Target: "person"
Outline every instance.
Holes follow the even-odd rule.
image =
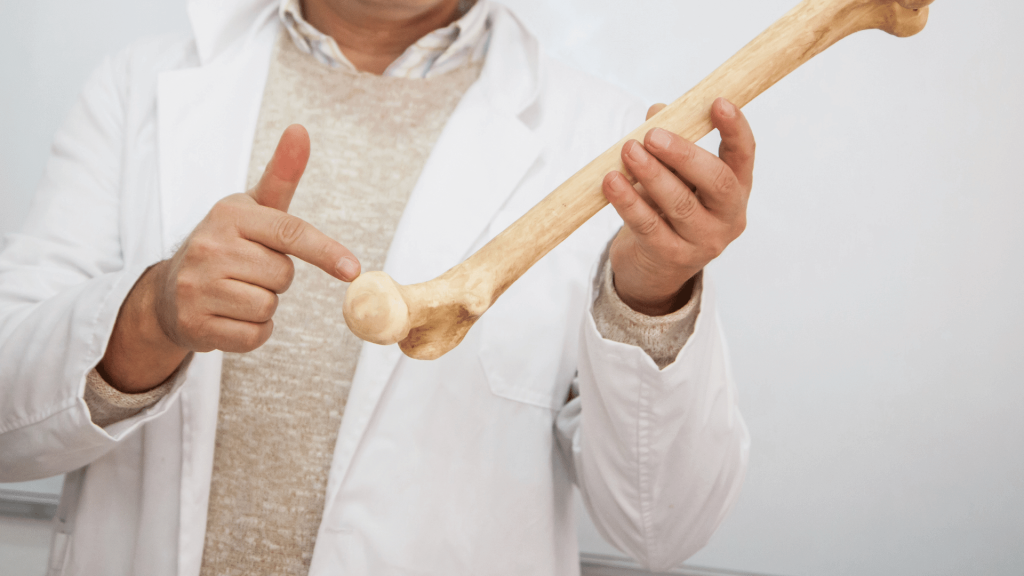
[[[237,0],[232,2],[189,1],[190,35],[142,41],[99,66],[54,142],[51,159],[23,231],[9,235],[0,262],[0,482],[67,474],[51,561],[53,574],[576,574],[579,570],[572,500],[574,484],[603,537],[645,566],[663,571],[703,547],[737,496],[746,464],[749,440],[736,400],[706,265],[743,231],[754,158],[753,134],[739,109],[719,99],[710,114],[723,139],[718,157],[660,129],[622,147],[624,166],[639,184],[614,171],[601,184],[611,204],[523,275],[448,355],[430,362],[405,359],[396,346],[364,345],[346,329],[340,311],[346,285],[363,270],[382,268],[401,284],[429,280],[465,258],[644,117],[635,98],[549,59],[509,9],[485,0]]]

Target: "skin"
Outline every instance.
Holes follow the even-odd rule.
[[[638,312],[654,316],[667,314],[679,309],[689,300],[693,277],[742,233],[746,225],[746,207],[751,190],[756,141],[747,121],[739,108],[719,97],[712,106],[711,117],[722,138],[718,157],[668,131],[656,128],[646,133],[643,144],[631,139],[622,149],[622,159],[626,168],[638,181],[636,188],[619,172],[608,173],[603,182],[605,196],[626,223],[612,243],[610,255],[616,291],[624,302]],[[660,111],[664,104],[657,104],[648,111],[648,118]]]
[[[216,349],[232,352],[247,352],[259,347],[270,337],[279,295],[288,289],[295,273],[290,254],[318,267],[341,281],[351,281],[361,272],[358,260],[348,249],[300,219],[286,213],[311,151],[307,132],[301,125],[287,127],[259,183],[246,193],[230,195],[218,202],[185,240],[174,256],[149,268],[138,280],[121,309],[99,371],[112,386],[129,393],[151,389],[167,379],[190,351],[205,352]]]
[[[123,392],[138,393],[157,387],[174,373],[189,352],[225,351],[246,353],[259,347],[271,337],[278,296],[289,288],[295,271],[290,255],[317,266],[340,281],[349,282],[360,274],[359,261],[351,252],[304,221],[286,213],[309,157],[309,136],[304,128],[295,124],[284,131],[272,159],[257,186],[245,193],[228,196],[216,204],[170,259],[155,264],[142,275],[122,305],[105,355],[97,368],[106,381]],[[642,143],[632,141],[623,148],[624,165],[639,183],[634,187],[617,171],[604,179],[604,193],[626,223],[613,242],[610,254],[617,292],[626,304],[647,315],[667,314],[679,308],[689,300],[693,276],[743,231],[752,178],[754,139],[746,120],[736,108],[721,99],[713,105],[712,118],[723,137],[719,158],[665,131],[652,130]],[[380,74],[414,42],[434,29],[446,26],[458,17],[458,0],[304,0],[304,15],[313,26],[333,36],[346,57],[361,71]],[[661,109],[659,104],[649,111],[648,118]]]
[[[459,0],[303,0],[303,16],[317,29],[333,37],[346,57],[357,69],[379,75],[411,45],[433,30],[444,27],[457,19]]]

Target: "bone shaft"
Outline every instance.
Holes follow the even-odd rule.
[[[741,107],[801,65],[845,36],[866,27],[876,5],[869,0],[851,0],[844,2],[829,0],[805,0],[746,46],[691,90],[640,126],[571,177],[523,216],[458,267],[492,288],[491,302],[535,263],[607,204],[602,191],[602,178],[614,169],[628,175],[619,155],[623,145],[630,139],[642,140],[647,131],[660,126],[694,143],[714,129],[710,118],[711,104],[720,96]]]

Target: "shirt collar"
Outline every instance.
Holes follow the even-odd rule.
[[[468,62],[475,62],[483,59],[486,53],[490,28],[490,0],[460,0],[461,17],[447,26],[430,32],[412,45],[384,71],[383,76],[411,78],[424,78],[450,71]],[[279,15],[282,22],[296,46],[302,51],[310,54],[322,63],[333,68],[344,68],[356,73],[356,68],[344,55],[332,37],[318,30],[303,18],[300,0],[281,0]]]

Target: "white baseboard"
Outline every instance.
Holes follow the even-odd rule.
[[[14,516],[45,520],[52,519],[57,510],[59,495],[0,488],[0,516]],[[643,569],[634,562],[618,557],[598,554],[582,553],[580,558],[582,576],[656,576],[656,574]],[[763,574],[733,571],[685,565],[671,571],[657,574],[673,576],[768,576]]]
[[[0,488],[0,515],[25,517],[46,520],[53,518],[56,511],[60,495],[25,491],[6,488]]]
[[[759,573],[735,571],[695,566],[684,565],[668,572],[655,573],[644,570],[636,563],[619,557],[597,554],[581,553],[581,568],[582,576],[654,576],[659,575],[682,576],[769,576]]]

